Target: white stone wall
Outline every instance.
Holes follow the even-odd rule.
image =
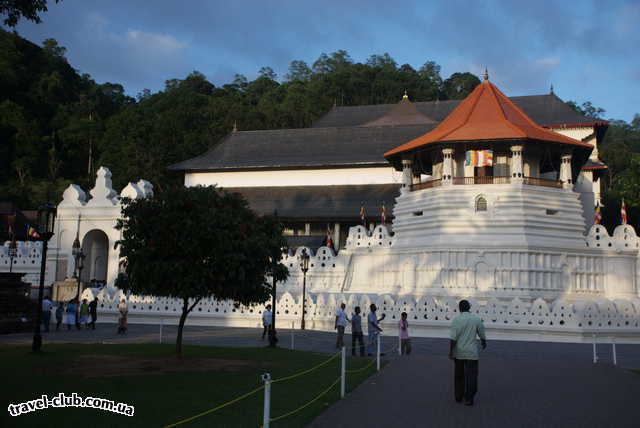
[[[215,185],[222,187],[258,187],[307,186],[352,185],[402,183],[402,174],[389,166],[383,167],[343,168],[301,170],[301,169],[270,171],[207,172],[185,173],[185,187],[200,185],[206,186]]]

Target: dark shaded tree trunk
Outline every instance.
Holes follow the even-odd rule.
[[[189,307],[188,304],[188,298],[183,298],[183,308],[179,323],[176,344],[176,353],[179,358],[183,357],[182,356],[182,349],[183,329],[188,315],[201,300],[202,298],[200,297],[195,299],[194,303]]]
[[[188,315],[188,299],[184,297],[183,302],[183,308],[182,313],[180,317],[177,336],[176,345],[176,353],[179,358],[183,357],[182,356],[182,348],[183,330],[186,319]]]

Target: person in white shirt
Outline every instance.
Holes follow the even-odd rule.
[[[349,321],[345,312],[346,304],[342,303],[336,312],[335,327],[334,327],[338,332],[337,337],[336,348],[340,348],[345,345],[343,341],[345,329]]]
[[[44,331],[49,333],[50,329],[51,312],[53,305],[53,304],[48,295],[47,295],[42,302],[42,319],[44,326]]]
[[[272,324],[272,317],[271,306],[272,305],[268,304],[263,312],[262,316],[262,320],[264,329],[262,335],[262,340],[264,340],[265,336],[270,328]]]

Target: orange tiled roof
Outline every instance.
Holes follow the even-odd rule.
[[[394,157],[401,153],[415,150],[433,143],[494,140],[534,140],[565,144],[588,148],[593,148],[590,144],[573,139],[543,128],[535,123],[518,107],[494,85],[487,80],[477,86],[471,94],[456,107],[435,129],[384,154],[385,158]]]

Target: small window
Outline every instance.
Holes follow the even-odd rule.
[[[423,211],[418,211],[411,213],[415,216],[421,216],[423,215]]]
[[[546,214],[549,215],[556,215],[558,212],[558,210],[548,209],[546,209]]]
[[[475,211],[478,212],[486,212],[487,210],[487,202],[485,198],[483,197],[478,197],[476,200]]]

